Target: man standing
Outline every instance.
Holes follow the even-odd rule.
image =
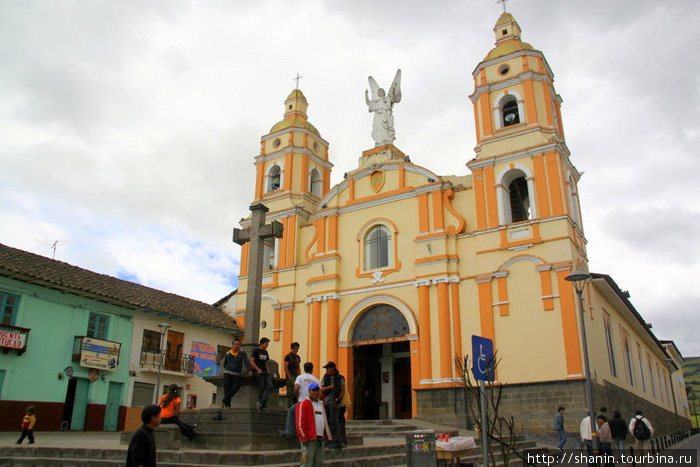
[[[304,466],[314,467],[323,465],[325,459],[324,446],[324,442],[329,436],[328,425],[324,405],[320,400],[321,392],[319,385],[313,382],[309,387],[308,397],[304,399],[300,399],[296,409],[296,430],[301,446],[302,458],[300,463]]]
[[[313,362],[306,362],[303,367],[305,373],[298,376],[295,381],[293,393],[298,401],[301,401],[307,398],[309,393],[309,387],[313,384],[320,386],[320,381],[312,374],[313,370]],[[288,410],[285,431],[280,430],[280,434],[292,439],[295,433],[294,423],[296,410],[298,403],[294,403]]]
[[[241,344],[239,338],[233,338],[232,347],[224,356],[220,364],[223,371],[224,383],[224,396],[222,400],[222,408],[231,408],[231,398],[239,391],[241,384],[244,364],[249,376],[253,374],[246,352],[240,349]]]
[[[615,446],[619,452],[619,454],[623,454],[625,441],[628,430],[628,426],[624,420],[622,420],[621,415],[619,411],[613,411],[613,417],[608,424],[610,428],[613,441]]]
[[[126,467],[136,467],[140,466],[147,467],[156,467],[156,448],[153,430],[160,425],[161,418],[160,417],[161,408],[157,405],[148,405],[142,410],[141,417],[143,424],[132,436],[127,452]]]
[[[259,392],[259,396],[257,404],[258,409],[264,409],[271,394],[273,387],[267,364],[269,357],[267,350],[270,340],[264,336],[259,342],[259,347],[254,350],[250,359],[250,365],[256,373],[256,380],[258,384]]]
[[[291,350],[284,358],[284,367],[286,382],[286,386],[289,405],[290,406],[294,405],[297,401],[294,390],[295,380],[300,374],[300,358],[298,354],[300,346],[299,342],[295,342],[290,345]]]
[[[645,449],[651,449],[651,438],[653,438],[654,432],[653,427],[648,419],[644,417],[641,410],[637,410],[635,416],[630,420],[629,427],[629,431],[635,439],[635,443],[634,447],[635,451]]]
[[[558,433],[559,437],[559,442],[557,447],[560,451],[561,449],[562,451],[567,439],[567,435],[565,430],[564,421],[564,416],[565,408],[560,406],[557,410],[559,412],[555,415],[554,422],[554,431]]]
[[[590,419],[590,415],[587,414],[582,420],[580,424],[580,436],[583,444],[582,448],[586,449],[587,453],[589,456],[593,455],[592,432]]]
[[[323,402],[329,421],[330,431],[332,435],[332,441],[328,446],[329,449],[342,449],[340,434],[339,411],[339,407],[345,388],[345,379],[338,371],[335,363],[330,361],[323,367],[327,370],[323,378],[321,390],[325,395]]]

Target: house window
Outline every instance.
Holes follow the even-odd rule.
[[[656,365],[657,376],[659,383],[660,393],[662,402],[665,402],[665,399],[664,386],[661,374],[658,363]]]
[[[623,343],[623,348],[625,360],[625,366],[628,382],[632,386],[634,386],[634,380],[632,360],[631,351],[629,344],[629,338],[627,333],[623,331],[622,337]]]
[[[102,315],[95,313],[91,312],[89,316],[88,326],[87,331],[87,336],[99,339],[107,339],[109,318],[108,316]]]
[[[646,383],[644,367],[642,354],[641,347],[639,343],[637,343],[637,348],[639,360],[640,374],[640,378],[642,383],[642,387],[644,392],[647,392],[647,388]]]
[[[318,197],[322,197],[323,185],[323,181],[320,174],[318,170],[314,168],[311,172],[310,177],[310,193]]]
[[[607,312],[604,315],[604,326],[607,349],[610,369],[612,376],[617,377],[616,360],[615,358],[614,343],[610,321],[610,316]]]
[[[651,358],[647,353],[647,359],[649,371],[653,397],[656,398],[657,394],[656,393],[656,386],[653,369],[651,359]]]
[[[0,309],[2,312],[2,324],[9,325],[13,325],[15,320],[16,315],[19,301],[19,296],[2,292],[0,292]]]
[[[365,237],[364,245],[365,269],[375,269],[388,267],[390,263],[390,246],[391,236],[389,231],[384,225],[379,225],[370,229]]]
[[[142,345],[141,352],[153,353],[160,354],[161,338],[161,334],[157,331],[149,330],[145,328],[143,332]]]
[[[280,189],[281,185],[281,170],[278,165],[274,165],[268,172],[268,187],[267,191],[269,192],[274,191]]]
[[[501,112],[503,119],[503,127],[514,125],[520,123],[520,117],[517,99],[511,95],[507,95],[501,102]]]

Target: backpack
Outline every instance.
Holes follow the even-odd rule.
[[[635,423],[633,431],[633,435],[636,439],[641,440],[648,440],[651,436],[650,430],[645,422],[640,418],[638,418]]]

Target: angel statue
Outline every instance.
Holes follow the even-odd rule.
[[[388,93],[385,93],[384,89],[379,87],[377,83],[372,76],[368,77],[369,83],[372,93],[372,99],[370,100],[368,94],[368,90],[365,91],[365,99],[368,106],[368,110],[375,113],[372,130],[372,137],[375,142],[375,147],[390,144],[395,140],[395,133],[392,107],[394,103],[400,102],[401,98],[400,81],[401,83],[401,70],[398,69],[395,76]]]

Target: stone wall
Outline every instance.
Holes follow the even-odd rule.
[[[505,385],[503,389],[500,407],[501,415],[514,417],[520,430],[539,439],[554,439],[553,420],[559,406],[565,407],[565,428],[573,436],[578,436],[580,420],[588,413],[583,380]],[[593,390],[595,409],[605,406],[608,410],[608,417],[611,418],[614,410],[619,410],[627,422],[638,408],[642,410],[652,423],[658,435],[667,434],[689,426],[689,420],[679,416],[609,382],[594,383]],[[473,428],[473,421],[467,418],[464,408],[464,391],[460,388],[417,389],[417,418],[468,429]]]

